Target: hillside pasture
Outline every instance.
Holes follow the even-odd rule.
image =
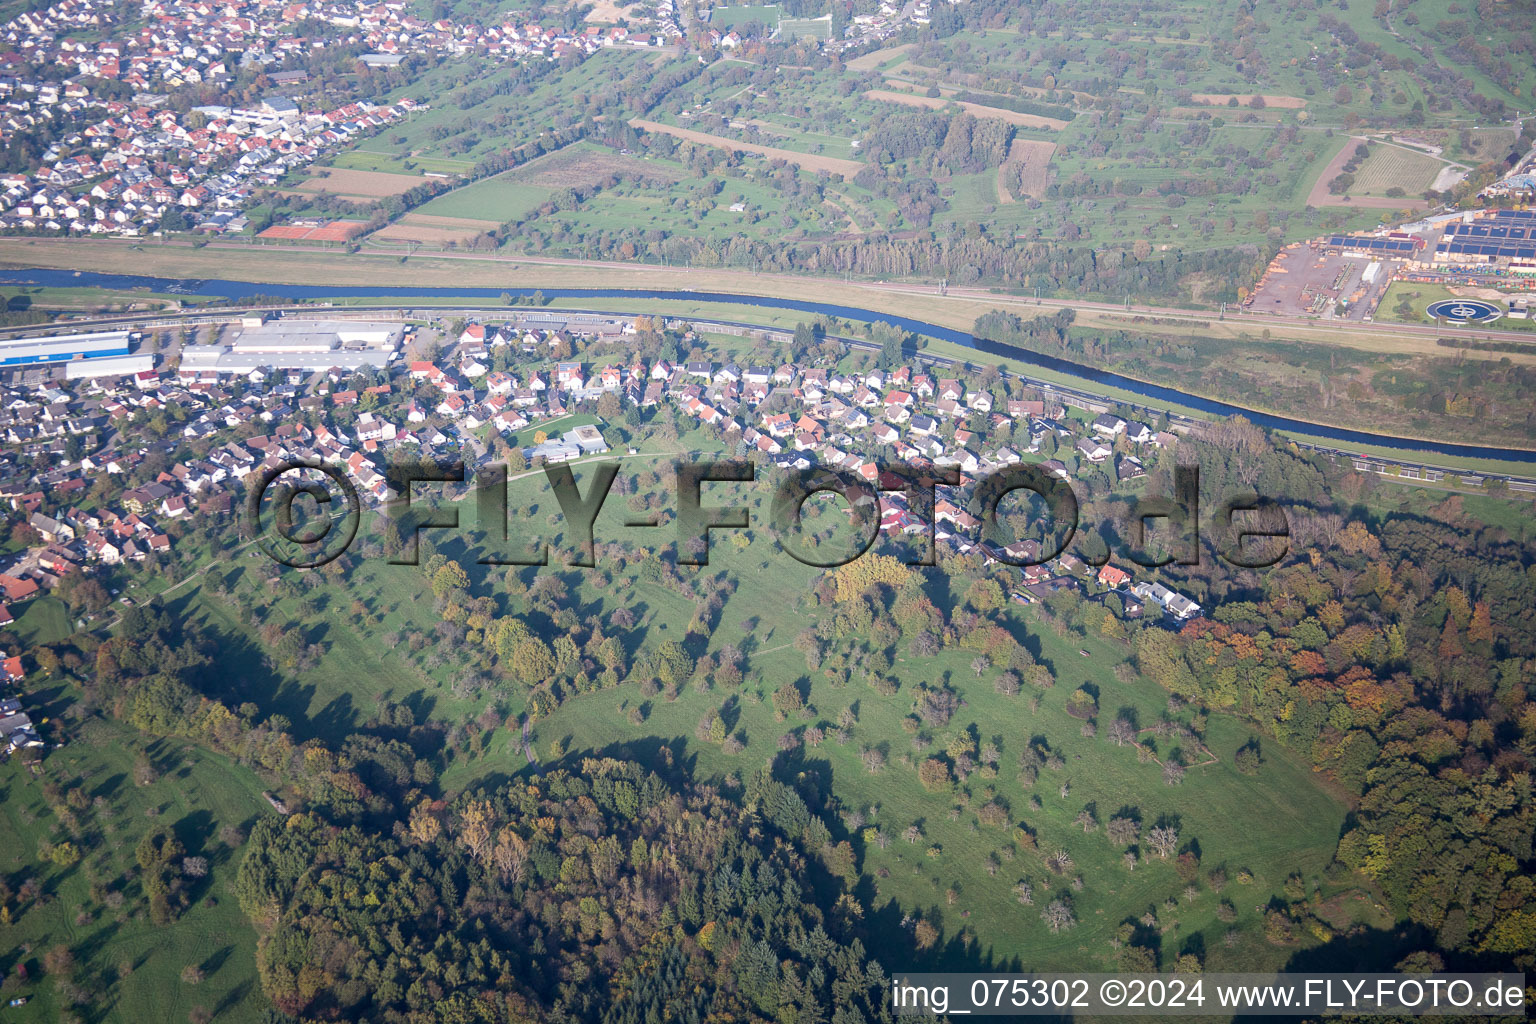
[[[997,669],[976,669],[974,653],[957,647],[919,656],[904,643],[892,647],[894,692],[878,691],[842,662],[861,642],[851,637],[830,644],[819,668],[810,666],[795,641],[824,612],[808,599],[819,573],[786,556],[770,531],[751,529],[714,538],[709,569],[734,581],[705,634],[690,629],[698,609],[693,599],[643,576],[641,560],[591,571],[562,570],[555,555],[546,571],[487,568],[466,535],[443,534],[434,547],[466,568],[472,589],[517,612],[524,604],[506,589],[514,576],[524,588],[546,574],[558,575],[574,613],[608,621],[620,606],[634,615],[633,624],[609,627],[636,663],[663,640],[679,640],[698,653],[732,643],[745,654],[746,678],[732,687],[702,676],[666,694],[647,688],[644,670],[609,688],[572,696],[534,728],[534,747],[544,757],[557,742],[575,759],[601,752],[642,756],[662,743],[701,778],[722,780],[760,766],[787,733],[798,739],[787,760],[893,841],[881,847],[861,828],[850,834],[873,894],[870,913],[919,913],[942,928],[946,943],[964,934],[1001,957],[1026,957],[1040,967],[1080,967],[1083,949],[1107,951],[1119,922],[1157,906],[1165,956],[1203,936],[1210,969],[1274,969],[1291,953],[1264,943],[1262,905],[1295,872],[1333,892],[1323,877],[1346,810],[1297,758],[1266,742],[1259,776],[1239,775],[1232,756],[1252,735],[1237,719],[1212,714],[1182,786],[1166,785],[1160,765],[1181,741],[1148,735],[1149,755],[1088,735],[1066,707],[1076,689],[1091,686],[1104,720],[1124,713],[1148,727],[1170,716],[1166,692],[1123,666],[1128,650],[1108,637],[1067,638],[1045,626],[1037,610],[1009,606],[1005,626],[1048,666],[1053,686],[1006,697],[994,687]],[[233,651],[229,665],[234,689],[293,718],[301,734],[335,737],[369,715],[380,699],[401,701],[446,724],[481,713],[486,697],[456,692],[460,665],[403,641],[437,626],[428,581],[422,571],[369,558],[348,569],[310,627],[332,645],[314,670],[295,678],[254,678]],[[1172,859],[1146,858],[1132,873],[1122,864],[1123,850],[1107,842],[1101,824],[1118,814],[1177,825],[1182,843],[1197,843],[1203,871],[1189,896]],[[522,688],[495,685],[508,723],[469,754],[456,747],[441,781],[453,791],[487,775],[527,770],[514,741]],[[930,792],[918,782],[915,766],[964,732],[1002,752],[997,772]],[[508,497],[525,538],[542,537],[560,550],[564,530],[546,483],[536,472],[512,481]],[[218,625],[237,642],[251,635],[234,610],[253,582],[240,582],[229,605],[206,584],[185,601],[185,613]],[[1253,887],[1226,893],[1239,908],[1233,945],[1219,943],[1218,896],[1203,875],[1217,866],[1229,876],[1252,872]],[[919,684],[947,685],[962,701],[947,724],[907,722]],[[1047,885],[1066,891],[1076,875],[1085,885],[1071,894],[1080,926],[1054,935],[1039,918]],[[694,735],[701,717],[723,706],[730,730],[747,744],[735,755]],[[623,526],[628,509],[608,503],[597,521],[598,539],[646,550]],[[774,712],[773,692],[788,682],[799,688],[811,710],[785,719]],[[1032,744],[1057,755],[1032,784],[1019,777],[1018,758]],[[771,486],[733,488],[732,498],[763,514]],[[977,824],[979,808],[994,800],[1007,810],[1007,826]],[[1011,890],[1022,877],[1036,885],[1037,906],[1020,906]],[[1064,849],[1074,864],[1066,874],[1052,873],[1043,858]],[[845,708],[855,719],[844,742],[832,736]],[[1086,807],[1101,826],[1090,836],[1075,820]],[[925,583],[941,601],[951,583],[938,573]],[[281,619],[293,614],[297,597],[282,597],[272,610]],[[671,446],[709,445],[704,435],[688,432]],[[799,747],[811,726],[824,729],[826,741]],[[624,475],[667,463],[663,459],[626,464]],[[879,750],[884,769],[871,772],[864,755]],[[834,501],[827,525],[847,526]],[[357,607],[377,621],[356,627]],[[1033,839],[1025,844],[1013,827],[1022,822]],[[921,843],[903,839],[916,823]]]
[[[6,901],[12,917],[0,946],[0,970],[8,977],[4,998],[27,997],[26,1006],[5,1011],[5,1021],[20,1024],[83,1018],[41,966],[45,952],[60,945],[75,955],[75,982],[87,991],[88,1007],[84,1018],[98,1024],[131,1024],[148,1019],[184,1022],[198,1005],[228,1024],[257,1024],[266,1006],[255,976],[256,935],[241,912],[233,889],[241,836],[260,816],[272,814],[254,773],[187,743],[151,740],[125,725],[83,716],[47,728],[68,745],[49,753],[35,777],[18,757],[0,763],[0,827],[5,830],[4,873],[14,886],[29,878],[41,885],[42,898]],[[190,855],[207,859],[207,877],[186,881],[190,905],[169,928],[150,922],[135,853],[139,839],[157,825],[172,830]],[[84,794],[88,806],[74,812],[85,837],[72,840],[85,855],[78,865],[58,867],[42,857],[41,844],[70,840],[46,794],[50,786]],[[28,704],[56,713],[75,697],[58,688],[29,693]],[[204,979],[194,985],[181,979],[188,967],[201,969]]]

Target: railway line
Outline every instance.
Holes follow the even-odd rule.
[[[504,318],[521,310],[544,308],[471,303],[426,307],[397,303],[340,306],[310,302],[274,306],[270,304],[207,307],[171,312],[123,314],[68,319],[48,325],[0,328],[0,336],[22,332],[40,333],[47,328],[72,331],[122,329],[145,331],[229,324],[254,311],[275,312],[286,316],[334,319],[392,319],[426,321],[463,317]],[[1381,457],[1347,445],[1331,445],[1289,436],[1296,447],[1317,453],[1336,463],[1347,462],[1357,471],[1412,484],[1485,492],[1496,481],[1511,493],[1536,497],[1536,475],[1473,472],[1444,462]],[[1004,376],[1054,394],[1064,403],[1098,413],[1116,406],[1150,418],[1166,417],[1176,431],[1197,431],[1207,421],[1154,402],[1137,402],[1086,387],[1065,384],[1019,371],[1007,371]],[[687,322],[706,330],[713,326],[783,334],[783,328],[742,321],[690,317]],[[572,308],[562,305],[552,310],[577,316],[620,317],[646,312],[635,308]],[[919,352],[918,360],[933,365],[975,367],[969,360]],[[866,339],[839,335],[828,336],[855,349],[878,350],[878,345]],[[1123,311],[1123,307],[1106,304],[1087,304],[1095,307]],[[1147,311],[1147,307],[1133,307],[1132,312]],[[1051,308],[1049,299],[1041,306]],[[1319,423],[1318,430],[1330,429]]]

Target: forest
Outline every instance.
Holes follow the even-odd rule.
[[[706,785],[672,784],[635,763],[594,756],[573,769],[468,792],[451,802],[423,800],[392,830],[336,826],[320,814],[268,820],[255,830],[237,882],[240,904],[261,932],[258,960],[263,987],[280,1012],[307,1018],[339,1015],[391,1021],[717,1021],[762,1019],[847,1024],[881,1017],[885,972],[864,950],[851,852],[831,843],[827,827],[790,788],[759,771],[729,797]]]

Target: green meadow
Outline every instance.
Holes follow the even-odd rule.
[[[940,925],[956,963],[972,945],[997,962],[1080,968],[1086,955],[1109,967],[1121,924],[1153,914],[1166,959],[1193,947],[1206,951],[1208,969],[1269,969],[1294,952],[1265,942],[1259,909],[1292,874],[1328,895],[1355,891],[1325,873],[1347,808],[1295,758],[1259,737],[1265,763],[1257,777],[1238,774],[1232,757],[1254,734],[1233,719],[1210,715],[1201,754],[1180,786],[1165,785],[1160,764],[1103,737],[1086,737],[1065,702],[1081,686],[1097,693],[1100,726],[1125,712],[1148,728],[1169,716],[1167,694],[1129,669],[1126,644],[1109,638],[1068,639],[1043,624],[1039,610],[1010,604],[1006,625],[1050,670],[1054,686],[1009,697],[994,691],[995,669],[975,673],[972,652],[953,648],[925,658],[900,645],[891,673],[900,683],[895,693],[881,695],[848,670],[811,670],[794,641],[824,610],[810,597],[820,573],[788,556],[767,527],[765,485],[706,484],[705,505],[744,504],[753,510],[753,528],[715,533],[707,570],[733,586],[708,636],[688,634],[698,606],[692,599],[639,575],[640,562],[614,568],[611,543],[637,556],[675,538],[667,511],[660,529],[625,528],[629,500],[610,495],[595,529],[600,550],[610,553],[595,570],[563,567],[565,528],[541,473],[514,479],[509,495],[514,539],[539,538],[553,545],[549,569],[483,566],[472,501],[460,504],[462,531],[424,531],[424,543],[465,567],[475,596],[489,596],[506,612],[520,612],[524,601],[511,593],[556,574],[578,619],[596,616],[622,641],[631,664],[668,639],[683,642],[697,655],[733,644],[745,654],[746,680],[738,687],[699,678],[674,693],[648,691],[637,676],[616,687],[571,697],[534,727],[534,747],[546,764],[599,751],[667,761],[727,784],[774,759],[782,735],[820,726],[827,739],[783,755],[782,767],[866,822],[849,833],[867,877],[870,913],[918,912]],[[526,691],[510,682],[468,695],[457,689],[462,662],[412,638],[430,635],[439,623],[422,571],[373,556],[358,558],[344,577],[311,589],[264,585],[264,560],[242,558],[178,593],[173,608],[227,637],[220,666],[227,702],[250,700],[291,720],[296,735],[337,741],[372,718],[383,702],[408,705],[418,718],[475,733],[472,722],[490,705],[507,724],[467,745],[449,740],[441,785],[451,793],[481,778],[528,771],[516,734]],[[1178,875],[1173,860],[1148,859],[1128,871],[1103,826],[1116,815],[1171,825],[1199,852],[1200,870],[1192,881]],[[964,731],[999,750],[996,776],[929,793],[919,782],[915,766]],[[316,666],[291,676],[265,667],[254,653],[264,623],[285,623],[327,649]],[[907,722],[919,685],[948,685],[963,702],[947,726],[912,729]],[[675,456],[653,441],[642,456],[621,461],[620,488],[631,497],[634,472],[667,467]],[[717,710],[746,747],[734,754],[694,735],[700,719]],[[1039,917],[1052,892],[1071,895],[1079,927],[1053,935]],[[849,527],[833,502],[807,509],[816,535],[846,541]],[[1027,788],[1019,777],[1018,757],[1031,744],[1062,758]],[[785,720],[775,710],[772,693],[787,682],[799,686],[809,710]],[[963,604],[945,573],[932,571],[926,585],[941,608]],[[978,809],[993,799],[1007,807],[1009,826],[979,824]],[[677,453],[703,449],[704,438],[684,433],[670,447]],[[1034,885],[1035,905],[1021,906],[1012,891],[1021,879]],[[1058,875],[1043,859],[1067,851],[1072,866]],[[885,767],[872,774],[863,763],[866,750],[879,750]],[[846,743],[832,738],[846,711],[854,718]],[[828,650],[824,666],[854,649],[852,640]],[[1076,820],[1086,808],[1099,822],[1086,834]],[[1012,827],[1022,822],[1035,835],[1032,850]],[[1177,743],[1145,736],[1163,757]],[[1217,919],[1223,899],[1236,909],[1231,922]],[[615,623],[620,608],[635,616],[630,626]],[[922,833],[914,844],[903,837],[912,824]],[[1223,889],[1211,881],[1215,868],[1228,878]],[[1189,722],[1189,708],[1170,717]]]
[[[7,977],[0,998],[28,997],[25,1007],[5,1009],[5,1021],[21,1024],[77,1020],[73,992],[89,992],[93,1023],[138,1024],[152,1006],[157,1020],[184,1021],[199,1006],[228,1024],[257,1021],[266,1005],[255,972],[255,935],[240,910],[232,889],[241,838],[225,830],[247,831],[259,816],[271,813],[253,773],[186,743],[148,740],[132,728],[96,718],[82,723],[69,712],[71,697],[61,687],[44,685],[27,693],[28,706],[57,717],[43,731],[67,745],[49,753],[35,775],[18,757],[0,764],[0,825],[7,836],[0,857],[0,877],[15,895],[4,900],[12,921],[0,927],[0,972]],[[171,830],[189,855],[206,859],[206,877],[185,879],[190,905],[171,928],[150,921],[140,883],[136,848],[142,836],[158,826]],[[49,847],[78,842],[91,851],[76,862],[62,866],[41,855]],[[50,950],[67,947],[75,963],[68,970],[48,970]]]

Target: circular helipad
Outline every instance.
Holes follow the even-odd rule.
[[[1435,320],[1443,319],[1454,323],[1483,323],[1498,319],[1504,312],[1499,306],[1486,301],[1466,299],[1452,299],[1434,302],[1428,306],[1425,312],[1428,317]]]

